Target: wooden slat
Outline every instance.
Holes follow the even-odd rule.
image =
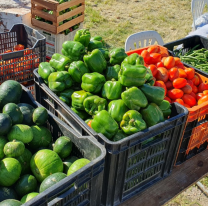
[[[48,14],[48,13],[38,9],[34,8],[32,10],[31,8],[31,13],[45,19],[50,21],[55,22],[57,21],[57,17],[53,14],[52,16],[52,14]]]
[[[44,22],[42,22],[33,18],[31,20],[32,25],[42,29],[50,32],[56,34],[57,30],[57,27],[53,25],[48,24]]]
[[[65,13],[64,14],[57,17],[57,21],[58,23],[62,22],[62,21],[67,19],[80,13],[84,12],[85,8],[85,5],[83,5],[69,12]]]
[[[134,197],[119,205],[122,206],[160,206],[166,203],[193,184],[206,175],[207,175],[208,171],[208,166],[207,162],[208,158],[208,150],[205,150],[199,154],[184,163],[180,166],[177,167],[173,169],[173,171],[171,175],[165,179],[159,182],[142,193],[141,194]]]
[[[59,33],[75,25],[84,21],[84,14],[68,22],[63,24],[63,25],[57,27],[57,33]]]
[[[59,12],[66,9],[71,7],[74,6],[81,4],[80,3],[84,4],[85,0],[71,0],[71,1],[61,4],[58,5],[57,10]]]
[[[40,0],[32,0],[33,5],[34,4],[38,4],[36,5],[41,6],[43,7],[54,11],[57,10],[57,6],[60,4],[57,2],[48,1]]]

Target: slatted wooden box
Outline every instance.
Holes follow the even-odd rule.
[[[31,22],[33,26],[43,29],[54,34],[58,34],[62,32],[67,29],[71,28],[71,27],[84,21],[85,1],[86,0],[71,0],[71,1],[60,4],[56,1],[52,0],[31,0]],[[68,12],[61,15],[58,13],[64,10],[77,5],[81,5],[80,6]],[[76,15],[81,13],[81,15],[67,22],[66,22],[61,25],[59,25],[59,23]],[[50,21],[54,23],[52,25],[42,21],[35,19],[36,16],[40,17],[48,21]],[[53,11],[53,15],[48,13],[43,11],[43,9],[47,9]]]

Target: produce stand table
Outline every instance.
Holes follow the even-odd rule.
[[[159,206],[163,205],[169,201],[183,191],[192,185],[196,182],[203,177],[207,175],[208,171],[208,166],[207,162],[208,156],[208,150],[205,150],[199,154],[191,159],[190,161],[187,161],[180,166],[174,168],[171,175],[169,176],[165,179],[159,182],[142,193],[132,198],[121,204],[119,205],[122,206],[140,206],[138,205],[147,206]]]

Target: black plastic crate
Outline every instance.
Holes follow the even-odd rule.
[[[96,206],[100,205],[102,188],[103,177],[104,169],[104,160],[106,153],[105,148],[100,144],[91,136],[82,136],[76,132],[71,128],[55,116],[52,113],[48,112],[49,116],[47,124],[48,129],[51,131],[54,141],[59,137],[63,135],[69,137],[74,144],[73,147],[73,151],[72,155],[79,157],[84,157],[90,160],[91,162],[76,172],[69,176],[65,178],[53,186],[41,193],[37,196],[23,205],[24,206],[44,206],[48,205],[53,206],[73,206],[77,205],[82,206]],[[23,92],[20,102],[29,104],[36,108],[42,106],[37,102],[33,98],[31,93],[28,89],[23,86]]]
[[[0,84],[5,81],[10,79],[15,80],[19,82],[24,82],[29,81],[34,79],[33,70],[38,67],[39,63],[46,61],[46,42],[45,37],[36,30],[23,24],[15,24],[9,32],[0,33]],[[20,51],[13,51],[17,44],[23,44],[25,49]],[[3,53],[10,49],[12,52],[8,53]]]
[[[107,151],[106,159],[105,160],[104,181],[102,192],[102,205],[118,205],[122,202],[145,190],[145,189],[168,176],[171,172],[174,163],[185,125],[187,119],[188,111],[186,108],[176,103],[172,104],[172,113],[171,118],[150,128],[132,135],[124,139],[117,142],[112,142],[102,135],[97,133],[93,130],[63,102],[45,85],[42,79],[35,69],[34,73],[35,76],[36,99],[49,110],[54,114],[65,121],[65,122],[82,135],[87,133],[92,135],[98,139],[105,147]]]

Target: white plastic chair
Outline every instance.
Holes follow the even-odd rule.
[[[197,18],[201,16],[203,13],[205,5],[207,4],[208,7],[208,0],[192,0],[191,5],[191,10],[193,18],[193,24],[194,28],[192,29],[196,30],[195,22]]]
[[[164,45],[163,39],[162,38],[158,32],[154,31],[145,31],[137,33],[131,35],[126,39],[125,46],[125,51],[133,50],[138,48],[145,47],[150,45],[154,45],[157,41],[157,44],[162,45],[160,46]]]

